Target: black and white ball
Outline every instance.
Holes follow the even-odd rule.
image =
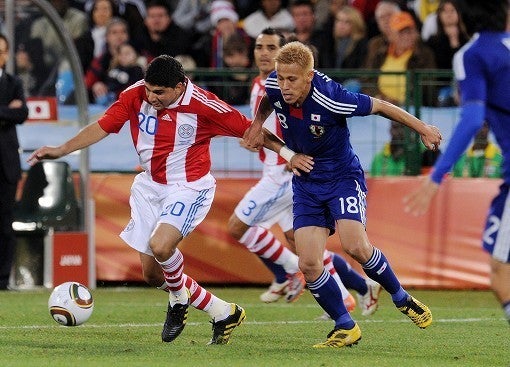
[[[94,303],[92,295],[89,289],[85,286],[77,282],[65,282],[56,287],[55,287],[48,300],[48,308],[53,319],[60,324],[66,326],[76,326],[85,323],[90,317],[93,311]]]

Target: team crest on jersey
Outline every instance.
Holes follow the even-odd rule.
[[[194,133],[194,128],[192,125],[188,124],[184,124],[178,127],[178,134],[181,138],[186,139],[191,137]]]
[[[314,136],[316,138],[320,138],[324,134],[325,130],[324,126],[316,125],[310,125],[309,127],[310,131]]]

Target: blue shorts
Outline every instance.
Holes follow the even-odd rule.
[[[483,248],[490,253],[493,258],[504,263],[510,263],[510,207],[509,186],[508,184],[502,184],[500,187],[500,192],[493,200],[490,207],[483,236]]]
[[[313,226],[328,228],[331,236],[335,231],[335,224],[338,219],[351,219],[366,224],[366,197],[367,187],[364,179],[361,175],[359,178],[343,178],[333,182],[313,182],[301,180],[295,177],[293,180],[293,198],[294,230],[304,227]]]

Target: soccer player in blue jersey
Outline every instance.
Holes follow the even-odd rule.
[[[281,48],[276,58],[276,71],[271,73],[266,80],[266,91],[252,124],[243,136],[248,146],[257,147],[264,142],[266,146],[277,152],[289,162],[294,173],[293,182],[293,208],[296,251],[299,257],[299,266],[305,277],[309,289],[321,307],[331,316],[335,323],[334,329],[329,333],[325,342],[313,346],[318,348],[347,346],[357,343],[361,338],[360,328],[350,316],[341,300],[341,293],[337,284],[324,269],[322,257],[328,236],[337,231],[344,250],[361,264],[367,276],[379,283],[388,291],[399,310],[411,318],[414,323],[423,329],[432,323],[432,315],[428,307],[409,295],[402,287],[382,252],[370,243],[365,230],[366,208],[366,182],[361,164],[350,143],[346,117],[378,114],[402,123],[417,131],[426,147],[430,149],[437,149],[442,138],[438,128],[426,124],[395,105],[360,93],[351,93],[327,76],[313,69],[313,55],[310,49],[300,42],[291,42]],[[274,109],[279,120],[285,144],[267,131],[262,129],[262,123]]]
[[[425,179],[419,189],[405,198],[408,211],[418,215],[425,213],[443,178],[466,149],[486,119],[504,155],[502,171],[504,182],[500,187],[500,192],[493,200],[487,218],[483,239],[483,248],[491,254],[490,264],[491,270],[491,286],[510,323],[510,239],[508,233],[510,229],[510,111],[508,100],[510,93],[510,33],[505,31],[507,26],[508,0],[481,1],[477,0],[465,0],[477,32],[468,43],[454,55],[454,71],[459,87],[461,99],[461,111],[460,118],[449,144],[443,155],[437,161],[430,176]]]

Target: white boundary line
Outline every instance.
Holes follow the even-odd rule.
[[[121,324],[85,324],[75,327],[69,327],[72,328],[113,328],[136,327],[140,328],[149,327],[161,327],[163,323],[123,323]],[[243,325],[268,325],[301,324],[311,324],[324,323],[324,321],[318,320],[292,320],[288,321],[247,321],[243,322]],[[459,319],[434,319],[434,323],[472,323],[494,321],[505,321],[505,318],[467,318]],[[52,329],[66,327],[56,324],[54,325],[31,325],[9,326],[0,326],[0,330],[33,329]],[[363,320],[359,323],[409,323],[409,319],[395,320],[372,320]],[[193,326],[208,325],[210,322],[188,322],[185,326]]]

